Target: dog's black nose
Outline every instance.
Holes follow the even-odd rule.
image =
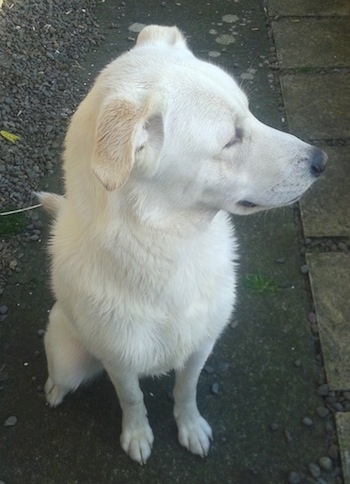
[[[318,148],[314,147],[310,162],[310,169],[313,176],[317,177],[321,175],[321,174],[325,169],[327,161],[328,158],[326,153],[322,150]]]

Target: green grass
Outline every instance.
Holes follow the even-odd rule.
[[[25,231],[26,227],[28,223],[27,216],[22,213],[0,216],[0,236],[12,236],[17,235]],[[9,211],[13,209],[12,207],[6,207],[3,212]]]
[[[308,66],[305,66],[297,68],[297,71],[302,74],[309,74],[314,72],[314,68]]]
[[[279,288],[276,282],[272,279],[264,275],[259,272],[256,273],[245,275],[244,281],[244,285],[247,289],[258,293],[262,295],[273,295],[277,293]]]

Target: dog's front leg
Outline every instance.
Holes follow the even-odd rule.
[[[213,347],[213,342],[209,342],[200,349],[192,354],[187,361],[183,369],[176,371],[176,375],[174,391],[174,398],[175,402],[174,409],[174,414],[178,429],[178,437],[180,444],[184,446],[193,453],[203,457],[207,455],[212,437],[212,431],[209,425],[199,412],[196,401],[196,391],[199,374]]]
[[[134,460],[141,464],[145,464],[150,455],[154,438],[151,428],[148,421],[146,408],[144,404],[143,395],[139,385],[138,375],[133,371],[124,369],[120,369],[109,363],[103,363],[115,387],[119,399],[122,412],[122,431],[120,439],[121,445],[124,451]]]

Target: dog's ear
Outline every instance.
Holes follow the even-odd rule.
[[[178,47],[186,47],[186,41],[184,37],[180,31],[176,26],[171,27],[154,25],[147,26],[139,33],[136,44],[138,46],[146,44],[164,43],[170,45]]]
[[[108,191],[112,191],[120,187],[125,183],[129,176],[135,161],[135,154],[137,150],[144,142],[146,137],[143,126],[146,122],[147,116],[147,107],[139,108],[127,100],[115,99],[110,102],[102,109],[97,121],[97,125],[95,137],[95,143],[92,164],[94,173]]]

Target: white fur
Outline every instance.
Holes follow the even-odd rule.
[[[121,443],[124,450],[136,461],[144,464],[150,455],[153,439],[138,381],[139,376],[161,374],[175,368],[176,374],[174,414],[178,425],[180,443],[201,457],[207,454],[212,433],[208,424],[199,413],[196,404],[196,387],[198,376],[215,342],[229,320],[235,297],[235,242],[226,212],[242,214],[290,203],[300,196],[313,181],[310,166],[313,148],[291,136],[268,127],[256,120],[249,111],[246,97],[231,77],[215,66],[199,60],[187,49],[185,40],[176,28],[150,26],[143,30],[134,48],[110,64],[98,77],[94,86],[74,115],[67,134],[64,166],[66,190],[65,198],[50,200],[50,194],[39,194],[45,206],[58,209],[51,242],[53,288],[57,301],[52,309],[45,339],[49,376],[46,386],[47,401],[55,407],[67,393],[105,368],[115,386],[123,412]],[[259,206],[247,207],[242,201],[248,201]]]

